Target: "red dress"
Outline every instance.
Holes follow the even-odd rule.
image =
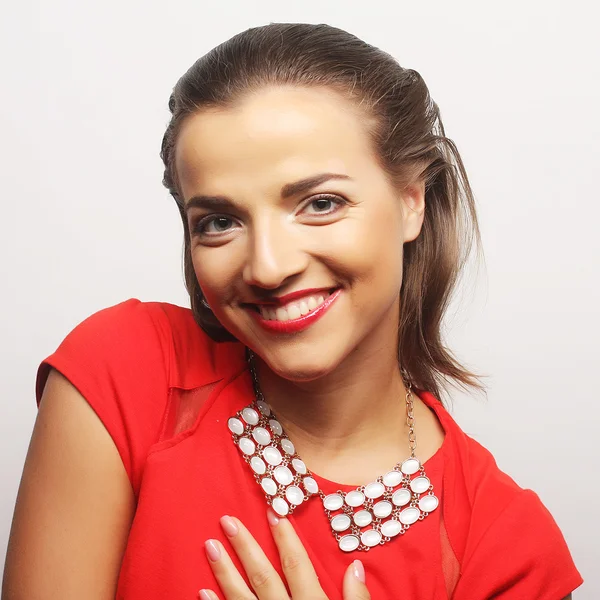
[[[278,555],[267,524],[265,496],[231,439],[226,420],[253,401],[252,385],[241,343],[215,343],[195,324],[190,310],[165,303],[147,303],[132,299],[94,314],[75,328],[52,355],[39,366],[36,391],[38,403],[51,366],[67,377],[96,411],[116,444],[136,494],[137,506],[120,574],[117,598],[131,600],[195,599],[200,588],[219,590],[204,554],[204,540],[215,537],[229,547],[218,522],[225,513],[242,519],[278,570]],[[439,401],[426,391],[417,390],[418,395],[436,414],[446,434],[442,447],[424,464],[441,506],[398,538],[367,552],[343,553],[338,547],[319,499],[315,498],[301,505],[290,518],[306,548],[328,598],[341,599],[342,574],[354,557],[363,560],[372,599],[537,600],[561,600],[583,582],[557,525],[534,491],[522,489],[497,467],[490,453],[460,429]],[[353,489],[315,476],[324,493]]]

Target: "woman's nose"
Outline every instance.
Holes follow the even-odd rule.
[[[283,225],[270,221],[254,229],[249,239],[249,246],[243,273],[243,279],[247,285],[270,289],[274,289],[281,286],[289,277],[299,274],[306,268],[307,256],[301,249],[296,237]]]

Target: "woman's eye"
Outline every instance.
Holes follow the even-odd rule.
[[[336,196],[321,196],[313,199],[305,206],[305,211],[311,214],[330,214],[337,211],[345,203],[343,199]]]
[[[213,216],[200,219],[194,228],[194,232],[203,235],[215,235],[228,232],[234,225],[234,221],[230,217],[222,216]]]

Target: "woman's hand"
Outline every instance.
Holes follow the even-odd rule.
[[[225,600],[281,600],[290,598],[284,583],[254,538],[238,519],[226,516],[221,519],[221,525],[237,554],[252,585],[251,591],[231,560],[222,544],[215,540],[207,540],[206,551],[211,568],[219,584]],[[283,571],[293,600],[327,600],[307,553],[290,522],[285,518],[279,518],[269,507],[268,518],[273,536],[279,551]],[[357,560],[350,564],[345,574],[343,584],[343,600],[370,600],[370,595],[365,585],[365,575],[362,563]],[[218,596],[211,590],[201,590],[198,597],[202,600],[217,600]]]

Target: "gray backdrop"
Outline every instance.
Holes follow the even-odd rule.
[[[599,367],[598,190],[600,79],[594,3],[545,1],[496,3],[371,1],[364,3],[305,1],[301,3],[108,0],[91,3],[68,0],[12,3],[0,26],[2,73],[2,211],[0,221],[2,378],[0,552],[4,556],[18,484],[35,416],[34,377],[37,365],[77,323],[96,310],[132,297],[186,304],[180,266],[181,230],[175,205],[161,185],[160,140],[168,119],[167,102],[172,85],[197,57],[240,30],[272,21],[324,22],[344,28],[393,54],[403,65],[420,71],[441,108],[447,131],[462,153],[478,201],[486,261],[463,285],[447,321],[447,344],[474,370],[489,374],[488,400],[455,393],[455,415],[465,430],[488,447],[519,484],[537,491],[562,529],[586,582],[576,598],[600,598],[597,502],[599,497],[598,386],[595,380]]]

